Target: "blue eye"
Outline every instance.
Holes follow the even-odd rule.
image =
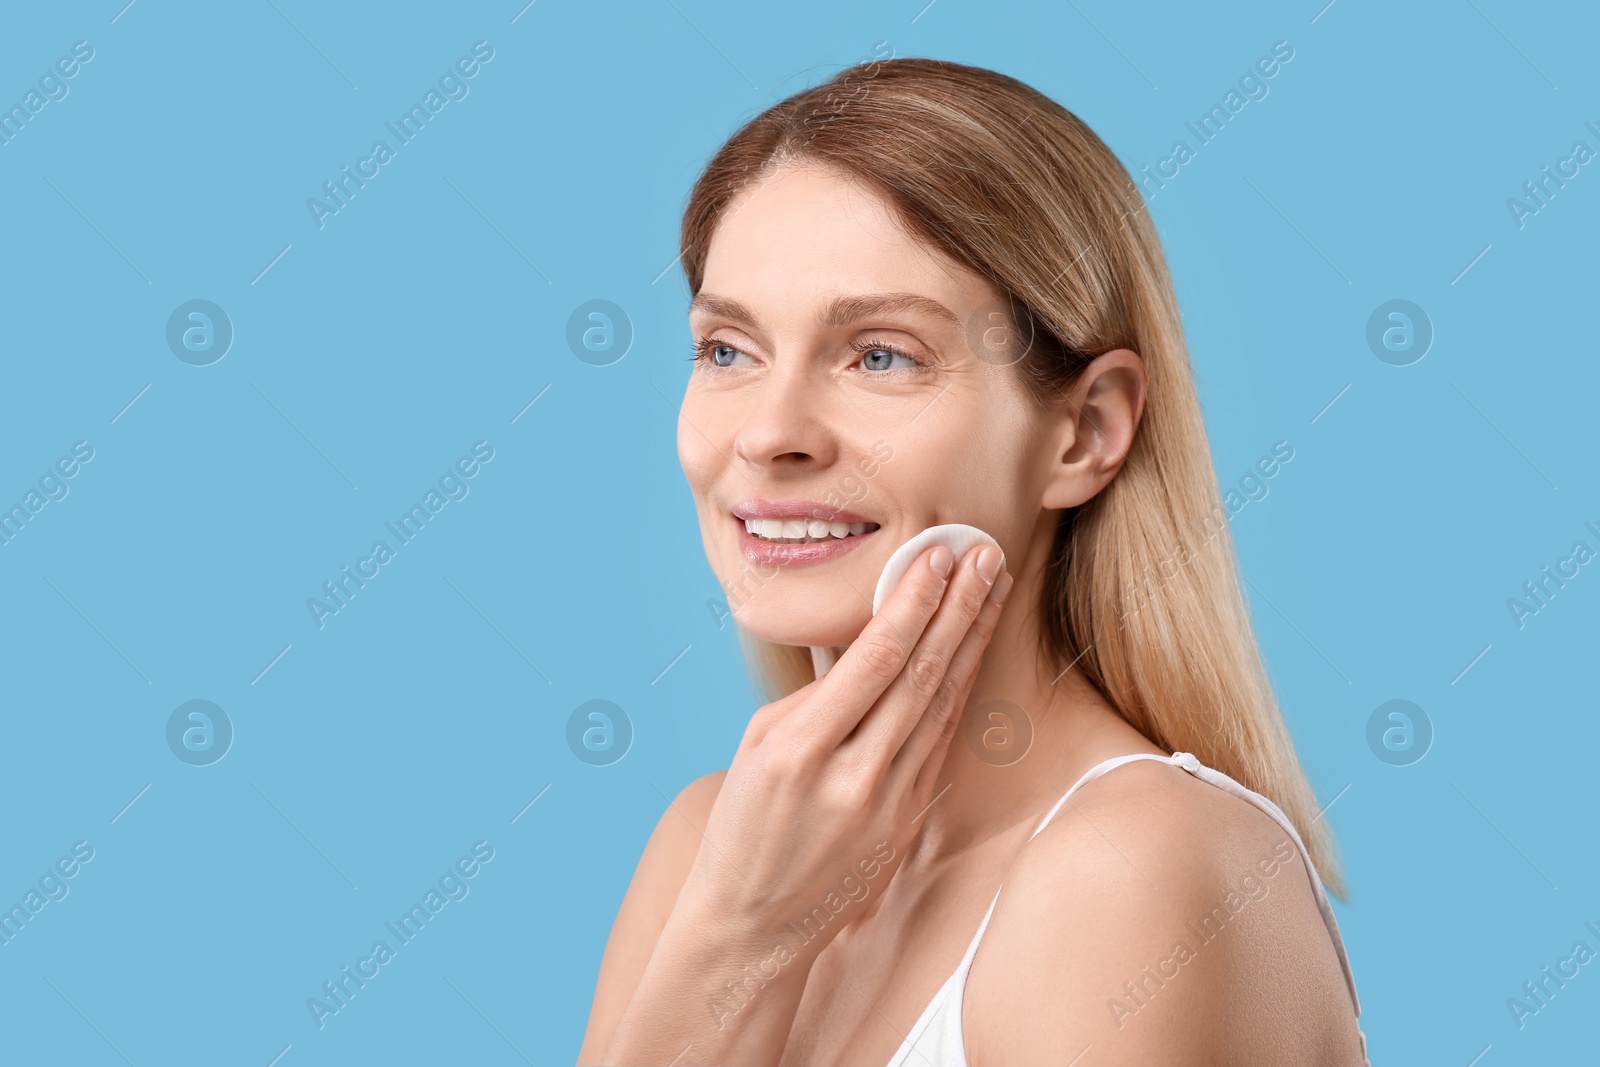
[[[736,347],[707,338],[698,338],[695,343],[690,359],[718,369],[728,369],[742,353]]]
[[[876,342],[859,342],[851,347],[862,353],[861,363],[866,369],[877,372],[914,369],[920,366],[918,361],[895,348]],[[896,358],[905,361],[896,367],[893,362]]]
[[[924,367],[923,362],[884,342],[858,341],[849,346],[860,355],[859,363],[864,369],[878,374],[918,370]],[[713,369],[728,369],[734,366],[738,358],[747,355],[735,346],[707,338],[697,338],[690,359]]]

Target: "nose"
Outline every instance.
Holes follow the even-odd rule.
[[[833,424],[835,400],[830,400],[828,385],[802,358],[777,359],[758,385],[734,441],[734,453],[741,461],[770,472],[824,468],[835,460],[838,439]]]

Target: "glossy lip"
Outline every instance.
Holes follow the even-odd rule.
[[[760,566],[776,565],[790,566],[820,563],[840,557],[856,548],[881,530],[881,525],[855,513],[814,502],[796,499],[778,501],[751,499],[739,503],[731,511],[742,556],[750,563]],[[744,525],[746,518],[798,519],[803,518],[834,522],[865,522],[879,525],[878,529],[840,539],[831,539],[808,544],[785,544],[763,540],[750,533]]]

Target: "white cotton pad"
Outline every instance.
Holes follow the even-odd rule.
[[[873,598],[872,611],[874,616],[897,586],[919,554],[934,544],[942,544],[951,549],[957,566],[969,548],[982,544],[1001,548],[995,539],[980,529],[969,525],[954,523],[939,525],[925,529],[904,543],[890,556],[880,576]],[[845,647],[815,647],[811,648],[815,676],[820,679],[835,664]]]
[[[952,523],[927,528],[904,543],[892,554],[886,563],[874,593],[872,608],[874,616],[897,586],[919,554],[936,543],[950,548],[957,565],[968,550],[978,545],[989,545],[999,548],[998,542],[990,535],[974,526]],[[1005,559],[1002,551],[1002,566]]]

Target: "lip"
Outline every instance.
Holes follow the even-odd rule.
[[[744,519],[779,518],[804,518],[833,522],[876,522],[855,513],[810,501],[796,500],[774,501],[752,498],[735,506],[730,517],[734,523],[742,556],[750,563],[760,566],[794,566],[820,563],[838,558],[852,551],[882,530],[881,524],[877,529],[840,539],[830,539],[808,544],[786,544],[762,540],[745,529]]]

